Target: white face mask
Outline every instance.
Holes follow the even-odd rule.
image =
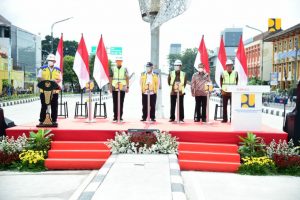
[[[53,65],[54,67],[54,62],[52,61],[48,61],[48,65],[52,67]]]
[[[151,67],[146,67],[146,71],[149,72],[151,71]]]
[[[202,68],[198,68],[199,73],[200,72],[204,72],[204,69]]]
[[[179,71],[180,70],[180,66],[174,66],[175,71]]]

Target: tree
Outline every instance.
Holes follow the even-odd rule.
[[[194,49],[188,48],[183,53],[181,60],[183,65],[182,67],[182,71],[186,72],[187,76],[187,80],[191,81],[192,76],[194,73],[194,64],[198,50],[197,48],[192,48]]]
[[[74,41],[75,40],[71,41],[67,40],[63,42],[63,48],[64,56],[68,56],[67,55],[71,56],[75,56],[77,50],[78,44],[78,42]],[[45,60],[48,54],[51,53],[51,36],[47,35],[43,41],[42,39],[42,58]],[[60,38],[53,38],[53,53],[55,54]]]
[[[65,56],[64,59],[64,64],[63,81],[65,83],[70,83],[73,90],[75,89],[75,85],[78,85],[79,82],[77,77],[74,71],[73,70],[74,56]]]
[[[194,64],[197,53],[197,48],[192,48],[194,49],[189,48],[180,54],[169,54],[168,57],[169,62],[170,66],[170,70],[173,70],[173,65],[175,61],[175,60],[180,59],[182,62],[182,71],[186,72],[187,77],[188,78],[186,79],[190,81],[194,72]]]

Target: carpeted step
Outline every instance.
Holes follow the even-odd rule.
[[[108,150],[58,150],[54,149],[56,150],[49,150],[48,153],[48,158],[64,158],[68,159],[70,158],[95,159],[107,159],[110,155],[110,151]]]
[[[63,159],[49,158],[45,160],[45,164],[46,168],[50,169],[62,169],[66,170],[75,169],[85,170],[90,169],[100,169],[106,161],[108,159]]]
[[[236,153],[238,149],[238,146],[234,144],[230,144],[212,143],[200,143],[184,142],[180,142],[179,145],[178,150],[181,151],[187,151],[206,152],[213,152],[232,153]]]
[[[180,169],[183,170],[203,171],[218,172],[237,172],[238,169],[240,165],[240,163],[234,162],[222,162],[204,161],[199,161],[183,160],[179,160]]]
[[[52,141],[51,144],[51,149],[54,150],[109,150],[109,148],[104,144],[107,142],[98,141],[100,142],[88,141]]]
[[[240,161],[240,155],[237,153],[224,153],[206,152],[201,152],[183,151],[179,151],[178,159],[181,160],[201,161],[207,161],[226,162],[235,162],[239,163]]]

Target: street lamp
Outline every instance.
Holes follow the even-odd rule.
[[[54,22],[51,27],[51,48],[50,52],[53,53],[53,28],[55,24],[63,22],[68,20],[74,17],[70,17],[68,18]]]
[[[246,25],[246,27],[260,32],[262,33],[262,38],[261,53],[261,70],[260,68],[261,76],[261,85],[263,81],[263,65],[264,49],[264,32],[262,30],[252,27],[248,25]]]
[[[150,24],[151,42],[151,58],[150,60],[156,68],[159,73],[161,78],[161,74],[159,68],[159,36],[160,26],[167,21],[183,13],[188,7],[190,0],[139,0],[139,3],[141,14],[142,19],[146,22]],[[160,86],[157,98],[156,110],[160,111],[162,113],[157,113],[163,117],[163,110],[161,90],[161,84]]]

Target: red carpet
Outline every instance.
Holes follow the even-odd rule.
[[[53,141],[51,145],[51,149],[48,153],[48,157],[45,161],[45,166],[49,169],[100,169],[110,155],[110,152],[107,146],[102,142],[78,141]]]
[[[156,123],[151,124],[133,120],[124,122],[120,124],[114,123],[107,119],[96,119],[96,123],[85,123],[86,119],[60,119],[58,128],[50,128],[55,135],[53,139],[56,141],[105,141],[113,138],[116,131],[132,129],[158,129],[162,131],[169,131],[174,136],[178,137],[181,142],[198,142],[215,143],[238,144],[239,140],[238,136],[245,136],[247,132],[239,131],[232,131],[231,125],[218,122],[214,122],[207,124],[195,123],[188,120],[183,124],[169,123],[166,119],[157,121]],[[262,137],[267,144],[273,139],[277,140],[282,139],[287,139],[287,133],[264,126],[262,131],[253,131],[257,136]],[[7,129],[7,135],[16,137],[24,133],[28,135],[30,131],[36,131],[35,123],[31,123]]]
[[[48,159],[46,159],[45,164],[48,169],[99,169],[104,164],[110,153],[107,147],[104,143],[108,139],[113,139],[116,131],[125,131],[129,129],[158,129],[162,131],[168,131],[174,136],[178,137],[180,143],[178,157],[181,170],[213,171],[228,172],[236,172],[240,164],[240,157],[237,151],[239,140],[239,136],[246,136],[246,132],[238,131],[233,131],[230,124],[223,124],[219,122],[213,122],[205,124],[197,123],[188,120],[183,124],[170,123],[166,120],[159,120],[152,124],[131,120],[118,124],[106,119],[96,119],[96,123],[85,123],[86,119],[60,119],[58,128],[51,128],[54,137]],[[267,144],[272,140],[287,139],[287,133],[264,126],[262,131],[253,131],[257,136],[262,137]],[[7,129],[7,135],[16,137],[24,133],[28,136],[30,131],[37,131],[36,124],[32,123]]]
[[[181,170],[209,171],[224,172],[236,172],[240,165],[240,156],[238,152],[237,153],[238,147],[236,144],[227,144],[205,143],[194,143],[180,142],[179,147],[179,153],[178,157],[179,163]]]

